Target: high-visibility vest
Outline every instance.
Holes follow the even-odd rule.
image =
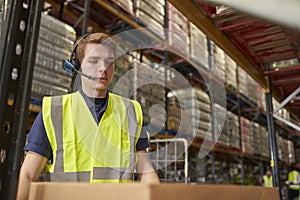
[[[293,184],[290,184],[289,187],[290,189],[295,190],[299,190],[300,188],[300,173],[298,171],[294,170],[291,172],[289,172],[288,177],[288,181],[293,182]]]
[[[273,187],[273,181],[272,176],[268,177],[269,176],[265,175],[263,177],[264,184],[262,184],[266,187]]]
[[[137,162],[136,148],[136,144],[141,132],[142,122],[142,111],[138,102],[124,98],[120,96],[109,93],[108,98],[108,105],[98,125],[94,119],[82,95],[78,92],[54,97],[44,97],[42,109],[44,126],[53,152],[53,163],[49,164],[46,169],[49,174],[50,181],[103,182],[130,182]]]

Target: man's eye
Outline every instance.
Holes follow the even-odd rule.
[[[97,60],[89,60],[89,63],[96,64],[97,62]]]

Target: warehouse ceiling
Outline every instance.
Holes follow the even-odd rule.
[[[245,14],[239,12],[229,7],[222,5],[214,5],[205,3],[202,1],[196,0],[195,3],[201,11],[205,13],[207,16],[221,32],[225,34],[231,41],[254,65],[250,67],[255,67],[260,73],[269,76],[274,89],[280,95],[279,100],[280,102],[294,92],[300,85],[300,32],[297,28],[293,29]],[[300,110],[300,94],[297,94],[286,106],[296,115],[296,121],[298,121]]]
[[[193,0],[168,0],[172,4],[186,16],[201,30],[230,56],[264,88],[268,88],[268,84],[266,80],[265,76],[269,76],[273,86],[273,94],[280,103],[300,86],[300,66],[299,62],[300,58],[300,31],[287,28],[246,14],[240,13],[231,8],[222,5],[208,4],[207,1]],[[122,25],[127,24],[127,29],[139,27],[134,17],[127,13],[126,18],[122,18],[122,12],[118,12],[117,6],[107,6],[113,1],[93,0],[91,4],[89,15],[89,26],[98,31],[113,31]],[[53,16],[57,17],[73,26],[80,32],[82,23],[82,17],[84,4],[84,0],[71,0],[67,1],[59,0],[45,0],[51,5],[48,9]],[[300,93],[288,103],[287,107],[293,114],[297,121],[300,117]]]

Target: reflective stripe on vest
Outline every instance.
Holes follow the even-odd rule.
[[[60,181],[97,182],[101,182],[105,181],[112,182],[127,181],[132,179],[136,158],[135,151],[135,147],[140,131],[141,127],[142,115],[141,110],[138,103],[124,98],[122,98],[122,105],[116,103],[117,106],[123,106],[126,111],[127,123],[128,121],[127,128],[130,144],[130,149],[129,153],[120,148],[121,153],[120,154],[121,157],[125,155],[130,155],[130,163],[128,168],[116,166],[105,167],[105,162],[102,167],[96,166],[92,166],[91,171],[78,171],[70,172],[65,170],[66,166],[64,164],[64,157],[65,151],[63,142],[64,138],[63,115],[65,116],[63,108],[64,108],[64,100],[62,96],[58,96],[56,97],[52,97],[48,99],[44,99],[45,104],[50,103],[50,107],[51,109],[50,114],[55,136],[57,151],[53,152],[53,156],[55,159],[54,163],[54,167],[50,173],[50,181]],[[73,95],[65,95],[65,98],[69,100],[68,98],[80,98],[84,101],[82,96],[78,97],[79,91]],[[118,101],[119,96],[111,94],[109,96],[109,102]],[[49,134],[48,136],[48,130],[47,133],[48,137],[50,137],[49,141],[54,141],[53,135]],[[51,131],[51,125],[46,127],[47,122],[46,121],[45,128]],[[49,112],[43,108],[43,114]],[[98,161],[93,161],[92,163],[97,163],[99,165]],[[122,157],[120,163],[122,166]],[[111,155],[106,155],[107,158]],[[90,158],[93,160],[96,158]],[[91,155],[94,157],[94,154]]]

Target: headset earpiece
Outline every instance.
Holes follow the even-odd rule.
[[[70,61],[70,62],[74,67],[77,71],[78,70],[80,69],[80,63],[79,59],[75,58],[72,58]]]
[[[63,68],[69,72],[69,71],[66,66],[68,66],[70,64],[77,70],[79,71],[80,67],[80,62],[78,58],[76,58],[76,51],[79,43],[85,38],[91,34],[92,33],[88,33],[84,35],[79,39],[78,39],[74,46],[70,56],[70,59],[69,59],[67,64],[65,60],[63,60]]]

